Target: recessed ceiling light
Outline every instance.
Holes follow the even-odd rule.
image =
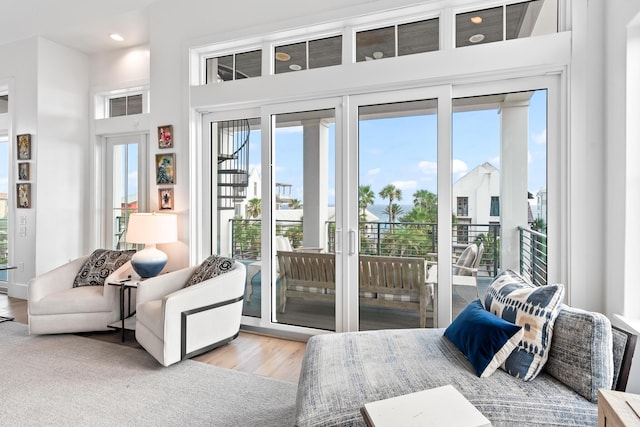
[[[383,52],[377,51],[376,51],[372,53],[374,59],[381,59],[383,56],[384,55]]]
[[[121,35],[116,33],[112,33],[111,35],[110,33],[110,38],[115,41],[122,42],[120,41],[124,41],[124,39]]]
[[[480,16],[474,16],[470,18],[470,21],[475,24],[481,24],[483,22],[483,18]]]
[[[486,37],[482,34],[475,34],[470,37],[469,40],[472,43],[477,43],[483,41],[485,38]]]
[[[300,65],[296,64],[291,64],[289,67],[290,70],[294,71],[298,71],[302,70],[302,67]]]
[[[290,60],[291,59],[290,55],[285,52],[277,52],[275,55],[276,60],[285,62]]]

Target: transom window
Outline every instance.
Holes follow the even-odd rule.
[[[357,32],[356,37],[356,62],[369,61],[392,57],[435,51],[439,49],[439,18],[432,19]]]
[[[331,37],[307,41],[291,44],[279,46],[275,48],[274,63],[274,70],[275,74],[338,65],[342,64],[342,36]]]
[[[206,59],[206,84],[227,81],[238,80],[253,77],[259,77],[262,73],[261,60],[262,54],[262,50],[259,49],[250,51],[215,57]]]

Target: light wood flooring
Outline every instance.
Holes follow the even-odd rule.
[[[226,345],[194,358],[194,360],[225,368],[241,371],[269,378],[296,383],[298,382],[301,364],[305,349],[306,343],[241,331],[239,337]],[[16,322],[27,324],[27,301],[9,297],[5,294],[0,294],[0,316],[14,317]],[[121,335],[119,331],[90,334],[82,334],[83,336],[121,344]],[[139,347],[133,335],[129,332],[125,338],[125,345],[133,347]]]

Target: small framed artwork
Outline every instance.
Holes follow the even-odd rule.
[[[31,208],[31,183],[18,183],[17,186],[17,192],[18,196],[17,201],[17,208]]]
[[[22,134],[17,136],[17,160],[31,160],[31,134]]]
[[[175,153],[168,154],[156,154],[156,168],[157,184],[175,184],[176,178],[175,157]]]
[[[172,125],[167,125],[163,126],[158,126],[158,145],[160,149],[169,148],[173,148],[173,132]]]
[[[174,192],[173,188],[162,188],[158,190],[159,192],[159,210],[174,210]]]
[[[18,180],[29,180],[30,178],[30,164],[26,162],[20,162],[22,163],[18,163]]]

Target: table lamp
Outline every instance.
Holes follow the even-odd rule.
[[[155,246],[159,243],[168,243],[177,241],[177,217],[172,214],[161,214],[153,212],[153,213],[132,213],[129,218],[125,240],[130,243],[136,243],[145,244],[145,248],[135,253],[131,259],[131,263],[134,270],[142,279],[156,276],[164,267],[167,261],[167,255]]]

